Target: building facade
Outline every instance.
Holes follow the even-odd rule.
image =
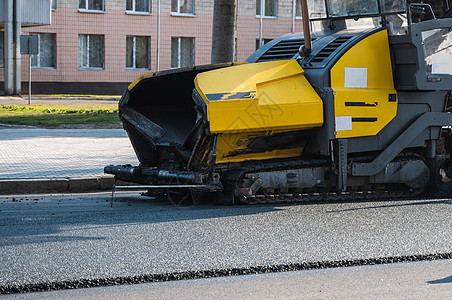
[[[52,0],[52,25],[22,29],[22,35],[37,35],[39,42],[39,53],[35,55],[22,55],[22,81],[27,82],[29,58],[32,66],[33,93],[83,92],[88,93],[121,93],[128,84],[141,74],[155,71],[210,63],[211,55],[213,0],[160,0],[160,9],[157,0]],[[263,0],[262,36],[265,41],[293,31],[297,32],[302,30],[299,6],[300,0]],[[238,1],[236,53],[236,61],[245,60],[256,48],[260,30],[260,0]],[[3,34],[0,30],[0,84],[3,80]],[[27,89],[27,85],[23,84],[23,94]]]

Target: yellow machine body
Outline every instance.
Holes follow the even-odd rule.
[[[331,86],[334,92],[335,128],[336,138],[347,138],[376,135],[397,115],[397,93],[394,87],[387,29],[383,30],[369,36],[356,44],[343,55],[331,69]]]
[[[385,27],[374,27],[376,16],[372,13],[367,22],[353,9],[343,16],[339,14],[317,19],[322,30],[314,33],[311,39],[307,39],[307,33],[291,33],[275,39],[258,49],[244,63],[223,63],[168,70],[141,76],[131,84],[119,102],[119,116],[137,154],[140,165],[135,167],[129,165],[107,166],[104,172],[115,175],[115,179],[149,186],[149,194],[165,196],[176,205],[191,197],[198,204],[204,194],[209,193],[218,204],[291,202],[325,199],[367,199],[369,194],[373,197],[414,196],[436,187],[439,173],[443,180],[452,180],[452,161],[446,158],[452,148],[452,133],[444,128],[452,126],[452,74],[448,72],[452,55],[450,49],[452,19],[415,20],[406,28],[400,24],[399,11],[385,11],[380,21]],[[353,28],[353,19],[359,20],[358,28]]]
[[[236,162],[251,159],[267,159],[299,156],[302,152],[305,140],[302,131],[323,125],[323,104],[321,99],[306,79],[302,67],[294,60],[282,60],[250,64],[244,64],[210,71],[198,74],[195,79],[195,88],[206,105],[207,117],[210,134],[218,134],[217,149],[217,163],[228,162]],[[271,150],[267,146],[281,139],[286,139],[285,145],[274,144]],[[286,142],[290,137],[300,143],[293,141]],[[251,150],[258,143],[263,144]]]

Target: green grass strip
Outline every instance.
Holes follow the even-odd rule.
[[[115,124],[120,123],[117,105],[53,105],[34,104],[30,105],[0,105],[0,123],[8,124],[27,125],[32,125],[55,126],[66,124],[83,124],[92,123]]]

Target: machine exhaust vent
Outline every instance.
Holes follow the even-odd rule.
[[[291,59],[298,54],[298,49],[304,44],[304,39],[292,39],[288,40],[283,40],[277,43],[265,52],[257,61],[258,62],[276,60]]]
[[[321,50],[309,61],[309,65],[322,65],[329,60],[328,58],[339,48],[349,40],[353,37],[351,36],[341,36],[332,41],[328,44]]]

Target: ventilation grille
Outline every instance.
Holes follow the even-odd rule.
[[[257,61],[258,62],[274,60],[290,59],[294,57],[298,52],[299,48],[303,45],[305,39],[294,39],[290,40],[283,40],[279,42],[272,47],[263,54]]]
[[[337,38],[331,42],[315,55],[309,62],[309,64],[316,65],[323,64],[323,63],[328,61],[327,59],[329,58],[331,54],[345,43],[353,37],[349,36],[343,36]]]

